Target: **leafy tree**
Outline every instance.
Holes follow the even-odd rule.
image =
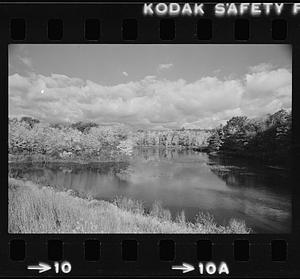
[[[71,125],[72,128],[75,129],[79,130],[80,132],[85,133],[89,132],[89,131],[92,127],[96,127],[100,126],[96,123],[92,122],[84,122],[81,121],[77,122]]]
[[[208,142],[208,146],[211,151],[218,151],[222,145],[223,143],[223,141],[222,141],[220,132],[216,129],[215,129],[212,134],[209,138]]]

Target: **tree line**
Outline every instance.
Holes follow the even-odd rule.
[[[138,146],[157,146],[169,148],[187,148],[191,149],[196,148],[200,149],[208,146],[208,139],[212,133],[206,129],[181,129],[153,130],[140,130],[133,134],[133,139],[134,143]]]
[[[224,124],[214,129],[177,129],[155,130],[140,130],[134,131],[123,125],[103,126],[93,122],[59,123],[42,123],[37,119],[29,117],[23,117],[19,120],[15,118],[9,120],[9,154],[32,154],[36,153],[59,157],[66,156],[98,156],[114,158],[121,155],[131,155],[134,146],[153,146],[169,148],[191,149],[201,151],[231,154],[238,156],[250,157],[276,163],[287,163],[290,157],[291,147],[292,119],[291,112],[282,109],[261,119],[250,119],[245,116],[234,116]]]

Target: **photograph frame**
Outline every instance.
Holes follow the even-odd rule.
[[[69,276],[140,276],[178,276],[178,272],[171,269],[172,264],[184,262],[197,263],[196,248],[197,240],[208,239],[213,243],[213,259],[217,262],[225,260],[231,268],[230,276],[235,277],[243,276],[256,277],[297,277],[300,273],[298,261],[300,222],[299,188],[293,186],[293,210],[292,233],[288,234],[245,235],[160,235],[147,235],[125,234],[113,235],[51,234],[19,235],[7,233],[8,224],[7,187],[1,187],[0,219],[1,246],[5,247],[1,252],[1,259],[3,264],[0,268],[0,276],[13,276],[18,277],[30,274],[25,267],[30,264],[48,260],[47,247],[48,241],[57,239],[63,242],[63,259],[68,259],[75,268]],[[55,43],[47,38],[46,26],[49,18],[57,17],[64,17],[64,35],[60,42],[67,43],[92,43],[85,40],[83,35],[82,16],[101,18],[104,22],[100,42],[107,43],[130,42],[122,40],[121,24],[123,18],[136,18],[139,24],[139,35],[135,43],[160,43],[159,28],[161,17],[145,18],[142,14],[142,3],[120,4],[83,4],[73,5],[69,3],[61,4],[1,4],[0,31],[1,35],[0,50],[0,80],[2,110],[1,111],[1,122],[3,127],[7,127],[8,119],[8,57],[8,43],[16,42],[10,38],[10,23],[12,18],[25,18],[28,29],[26,36],[26,43]],[[298,19],[287,12],[280,16],[288,22],[289,29],[286,39],[280,41],[293,45],[292,115],[293,119],[293,162],[292,177],[294,182],[298,181],[300,176],[299,167],[296,163],[299,157],[299,148],[300,112],[297,108],[299,104],[300,78],[300,41]],[[234,26],[236,21],[234,17],[215,18],[212,12],[212,5],[209,5],[207,18],[213,21],[213,38],[202,43],[224,43],[231,44],[237,42],[234,38]],[[270,30],[273,21],[277,16],[253,18],[246,15],[242,18],[249,20],[254,31],[246,43],[273,43]],[[176,23],[178,35],[167,43],[199,43],[195,30],[197,18],[180,18],[173,18]],[[91,265],[83,261],[83,248],[82,243],[87,239],[96,238],[101,242],[102,261]],[[252,260],[245,265],[235,262],[233,251],[233,242],[238,239],[244,239],[250,242]],[[121,242],[127,239],[135,239],[138,244],[138,260],[133,262],[122,261]],[[287,260],[279,263],[271,260],[272,253],[270,249],[272,240],[284,240],[288,245],[288,251]],[[13,240],[24,240],[26,244],[26,256],[25,260],[17,262],[10,259],[10,249],[9,243]],[[163,240],[171,240],[175,243],[176,255],[172,261],[159,261],[159,243]],[[1,172],[2,184],[7,186],[7,128],[1,135],[1,157],[3,168]],[[48,276],[58,276],[52,271]]]

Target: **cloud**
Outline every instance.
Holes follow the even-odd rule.
[[[33,64],[31,59],[28,57],[26,57],[18,56],[19,60],[25,65],[29,68],[31,69],[33,68]]]
[[[269,63],[260,63],[260,64],[252,66],[249,67],[249,72],[252,73],[265,71],[269,71],[273,69],[273,65]]]
[[[129,74],[125,71],[123,71],[122,74],[127,77]]]
[[[167,70],[173,67],[173,64],[171,63],[167,64],[160,64],[157,69],[158,72],[162,72]]]
[[[291,108],[292,76],[290,71],[284,68],[269,70],[264,70],[257,72],[250,72],[241,78],[222,79],[212,76],[203,77],[193,82],[188,82],[184,79],[172,80],[161,79],[155,76],[148,76],[138,81],[133,81],[112,86],[106,86],[87,80],[54,74],[48,76],[33,74],[27,77],[16,74],[9,76],[9,117],[33,116],[46,121],[94,121],[101,124],[116,123],[121,123],[129,125],[135,128],[178,128],[182,127],[191,128],[212,128],[225,122],[233,116],[240,115],[246,115],[252,117],[257,117],[268,113],[272,113],[281,108]]]
[[[282,108],[286,109],[291,107],[292,97],[292,75],[290,71],[284,68],[269,70],[263,70],[259,72],[252,73],[246,74],[244,82],[245,82],[245,91],[243,100],[242,104],[244,109],[245,114],[251,117],[261,116],[266,113],[273,113]]]

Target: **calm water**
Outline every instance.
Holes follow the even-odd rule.
[[[87,194],[99,199],[110,200],[116,196],[124,196],[143,201],[146,207],[150,207],[154,201],[161,201],[163,206],[171,210],[173,217],[183,209],[188,219],[192,221],[199,211],[206,211],[214,215],[217,222],[223,224],[233,217],[245,220],[247,225],[257,233],[288,233],[291,229],[291,184],[288,172],[284,170],[251,163],[227,157],[213,156],[203,153],[191,151],[166,150],[149,148],[135,150],[135,156],[129,162],[92,164],[85,166],[70,164],[59,165],[55,164],[43,166],[34,164],[16,164],[10,166],[11,175],[41,181],[45,184],[51,185],[61,189],[72,189],[80,193]]]

